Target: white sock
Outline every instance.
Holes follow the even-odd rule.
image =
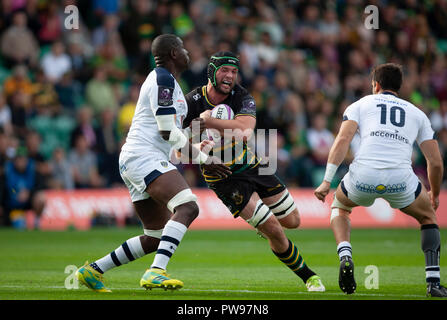
[[[162,236],[151,268],[157,268],[165,270],[170,259],[183,237],[187,230],[187,227],[181,223],[169,219],[163,230]]]
[[[436,266],[427,266],[425,267],[426,273],[426,279],[427,283],[429,282],[433,282],[439,284],[440,282],[440,266],[438,265]]]
[[[339,256],[340,260],[345,256],[348,256],[352,258],[352,249],[351,244],[347,241],[343,241],[339,243],[337,247],[337,252]]]
[[[119,247],[114,251],[100,259],[90,264],[94,269],[102,273],[103,273],[115,267],[129,262],[139,258],[145,255],[144,251],[141,244],[140,236],[136,236],[126,241]]]

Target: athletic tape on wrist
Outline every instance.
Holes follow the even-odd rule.
[[[205,163],[208,159],[209,156],[203,152],[201,151],[199,151],[198,155],[194,158],[192,160],[193,165],[195,163],[201,164]]]
[[[177,150],[182,148],[187,144],[188,140],[186,136],[184,135],[182,131],[175,126],[171,130],[168,142],[171,144],[172,148],[176,149]]]
[[[326,169],[324,177],[324,181],[332,182],[333,179],[338,168],[338,166],[334,164],[330,163],[327,163]]]

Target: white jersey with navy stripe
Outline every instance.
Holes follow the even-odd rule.
[[[158,154],[162,153],[168,160],[171,147],[169,143],[163,139],[159,132],[158,126],[155,117],[157,115],[176,114],[176,126],[181,129],[183,120],[187,113],[187,106],[185,98],[179,84],[170,72],[164,68],[158,67],[151,72],[146,79],[141,88],[135,112],[130,129],[127,136],[126,141],[122,148],[122,151],[134,153],[153,154]]]
[[[364,97],[351,105],[344,111],[343,120],[352,120],[358,123],[358,138],[359,144],[352,165],[370,168],[374,169],[411,168],[411,158],[413,149],[413,145],[415,141],[420,144],[424,141],[429,140],[434,138],[434,132],[427,116],[418,108],[411,103],[397,97],[391,93],[385,92],[385,93],[369,95]]]

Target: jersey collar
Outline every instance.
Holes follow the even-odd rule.
[[[205,85],[203,86],[202,87],[202,94],[205,99],[205,100],[210,108],[213,109],[216,105],[210,102],[207,96],[207,92],[206,90],[207,86]],[[231,96],[235,95],[234,94],[234,88],[231,92]],[[223,101],[221,102],[224,103],[228,98],[228,97]]]
[[[202,93],[209,107],[213,108],[217,105],[212,104],[209,100],[207,96],[206,87],[206,85],[202,87]]]
[[[397,95],[389,91],[382,91],[381,94],[392,95],[396,97],[397,97]]]

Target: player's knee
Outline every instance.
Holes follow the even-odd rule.
[[[331,214],[330,221],[332,222],[335,218],[340,217],[344,217],[348,219],[351,212],[353,208],[345,205],[338,200],[336,196],[334,196],[334,198],[333,202],[331,206]]]
[[[195,201],[191,201],[180,205],[175,208],[176,212],[180,214],[187,219],[187,221],[191,222],[196,219],[199,214],[199,208],[196,202]]]
[[[432,212],[425,212],[419,215],[415,216],[420,225],[431,224],[437,224],[436,215],[435,217],[434,210],[432,214]]]
[[[257,228],[263,224],[267,222],[267,221],[273,214],[269,207],[265,205],[262,201],[263,200],[258,200],[255,206],[255,208],[253,214],[251,218],[246,220],[247,222],[255,228]]]
[[[167,204],[167,208],[173,213],[181,208],[183,208],[181,210],[188,214],[193,214],[196,210],[198,215],[198,207],[196,203],[197,200],[197,196],[192,193],[191,189],[188,188],[183,190],[179,192],[169,200]]]
[[[300,222],[298,210],[290,193],[286,189],[286,191],[277,202],[269,205],[269,207],[278,220],[282,220],[281,224],[287,228],[296,228],[299,226]]]
[[[301,220],[297,209],[296,208],[289,216],[285,217],[287,218],[279,219],[279,221],[284,228],[291,229],[295,229],[299,227],[301,222]]]

